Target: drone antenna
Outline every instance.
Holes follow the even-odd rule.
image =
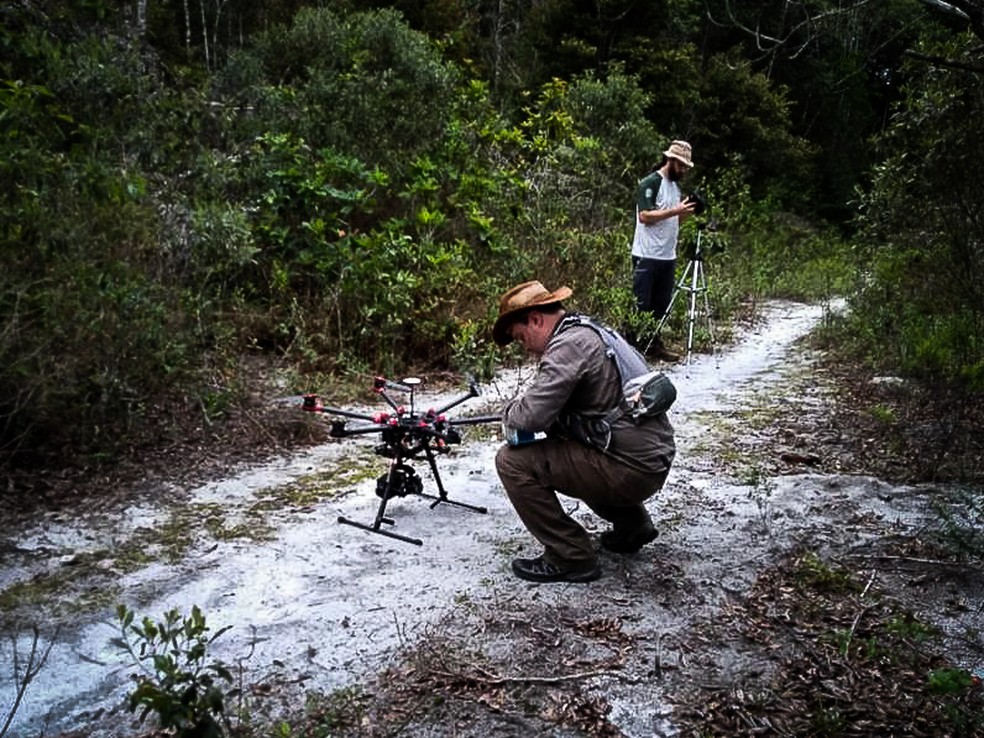
[[[415,412],[415,408],[414,404],[415,400],[415,390],[422,382],[421,378],[413,377],[409,377],[402,380],[403,384],[409,388],[410,399],[409,400],[411,417]]]

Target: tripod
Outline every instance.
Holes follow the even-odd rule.
[[[703,262],[702,238],[705,224],[699,223],[695,247],[686,267],[674,289],[668,306],[656,329],[655,335],[658,336],[667,321],[676,300],[681,291],[689,293],[689,303],[687,315],[688,333],[686,355],[686,365],[691,364],[694,330],[698,312],[701,308],[698,304],[698,295],[701,296],[702,308],[711,344],[711,352],[716,356],[713,322],[708,301],[708,284]]]

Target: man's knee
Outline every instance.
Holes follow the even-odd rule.
[[[497,452],[495,459],[495,464],[497,471],[501,473],[501,470],[509,465],[510,461],[510,454],[511,448],[507,445],[503,444]]]
[[[497,452],[495,459],[495,466],[500,479],[507,488],[509,487],[511,482],[519,476],[523,476],[528,474],[528,464],[523,463],[525,454],[521,453],[518,449],[504,444]]]

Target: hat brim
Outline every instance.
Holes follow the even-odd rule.
[[[493,341],[500,346],[506,346],[512,342],[511,325],[521,314],[533,308],[551,305],[561,302],[571,296],[574,292],[568,287],[561,287],[555,291],[544,295],[526,305],[514,309],[500,315],[493,326]]]
[[[664,154],[667,158],[671,158],[681,163],[688,168],[693,168],[693,164],[692,161],[688,161],[677,155],[668,151],[665,151]]]

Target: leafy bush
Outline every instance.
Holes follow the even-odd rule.
[[[983,387],[980,367],[984,364],[984,287],[978,276],[984,269],[984,226],[978,214],[984,210],[984,191],[979,185],[977,173],[984,158],[984,147],[976,123],[984,112],[984,92],[973,75],[953,67],[914,66],[912,81],[891,125],[879,142],[885,160],[874,171],[872,186],[862,199],[860,252],[864,267],[853,304],[854,330],[863,337],[870,353],[908,373],[963,380],[979,390]],[[969,42],[959,37],[945,45],[927,46],[925,52],[958,58]]]
[[[129,696],[128,704],[131,712],[140,711],[140,719],[144,720],[151,712],[155,713],[162,729],[173,730],[178,738],[220,738],[224,733],[227,693],[221,683],[232,684],[232,673],[222,662],[210,659],[208,650],[213,642],[232,627],[227,626],[211,634],[200,608],[194,606],[190,615],[184,617],[175,609],[165,613],[162,620],[156,622],[147,616],[134,625],[135,614],[124,605],[117,605],[117,616],[125,649],[145,671],[135,677],[136,686]]]
[[[287,129],[319,150],[326,147],[398,172],[442,135],[458,78],[454,67],[442,60],[434,44],[426,36],[410,29],[396,11],[388,10],[343,15],[326,9],[300,9],[289,28],[276,28],[255,37],[252,47],[233,56],[219,86],[241,104],[250,106],[250,114],[241,120],[246,137]]]
[[[445,59],[441,45],[413,30],[394,11],[348,12],[305,8],[290,23],[255,35],[210,79],[204,70],[160,66],[131,39],[98,33],[52,34],[43,26],[3,36],[12,52],[1,68],[11,76],[0,88],[0,176],[16,185],[0,193],[0,306],[7,324],[0,338],[0,447],[6,454],[53,451],[102,459],[162,432],[194,432],[193,422],[173,422],[190,408],[204,409],[206,422],[229,406],[229,391],[208,386],[209,377],[221,372],[224,385],[236,385],[237,357],[243,350],[275,353],[302,373],[396,372],[412,365],[487,373],[496,354],[487,341],[499,294],[516,282],[534,278],[576,289],[576,306],[622,327],[647,321],[633,310],[629,255],[635,182],[666,144],[647,118],[654,101],[621,65],[548,82],[523,94],[524,106],[510,119],[494,105],[488,84]],[[730,246],[714,276],[716,308],[724,319],[746,292],[809,296],[839,289],[843,267],[839,245],[800,222],[775,219],[771,200],[754,201],[740,161],[730,169],[705,177]],[[781,95],[768,96],[760,78],[744,69],[742,78],[765,110],[748,136],[760,141],[785,120]],[[717,90],[727,89],[725,69],[716,69]],[[694,49],[687,47],[679,63],[693,65]]]
[[[136,56],[108,42],[91,39],[61,47],[52,39],[30,35],[17,49],[32,76],[0,87],[0,99],[7,114],[0,118],[0,178],[15,184],[0,195],[0,249],[5,265],[0,281],[0,306],[6,327],[0,337],[0,448],[6,458],[19,453],[36,460],[29,452],[45,446],[73,453],[110,451],[133,429],[149,398],[166,393],[179,380],[186,380],[193,361],[194,326],[187,318],[191,301],[182,287],[167,283],[155,245],[158,223],[147,180],[128,158],[142,148],[134,128],[142,100],[152,86]]]

